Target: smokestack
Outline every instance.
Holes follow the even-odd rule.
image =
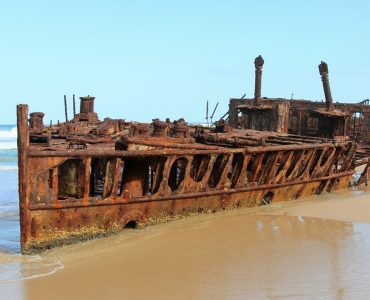
[[[333,104],[330,87],[328,75],[329,73],[327,64],[325,62],[321,61],[320,65],[318,66],[319,70],[322,80],[325,97],[326,103],[326,108],[328,111],[332,111],[334,109]]]
[[[30,113],[29,126],[31,130],[39,131],[43,131],[44,130],[44,126],[43,122],[44,114],[43,112],[32,112],[33,113]]]
[[[80,113],[84,114],[93,113],[94,113],[94,101],[95,97],[90,97],[89,95],[86,97],[80,97],[81,102],[80,103]]]
[[[255,66],[255,86],[254,103],[255,105],[259,105],[259,100],[261,97],[261,93],[262,75],[262,69],[264,62],[264,61],[261,55],[257,56],[259,57],[256,57],[254,62]]]
[[[80,122],[85,121],[94,123],[99,121],[97,113],[94,112],[94,103],[95,97],[92,97],[89,95],[85,97],[80,97],[80,113],[75,115],[74,122]]]

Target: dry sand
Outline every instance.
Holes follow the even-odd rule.
[[[209,215],[198,216],[166,224],[157,225],[140,230],[131,230],[115,236],[85,243],[51,250],[41,255],[44,261],[58,260],[65,266],[51,275],[24,280],[0,283],[1,299],[79,299],[360,299],[370,299],[370,223],[370,201],[370,189],[323,196],[251,209],[244,209]]]

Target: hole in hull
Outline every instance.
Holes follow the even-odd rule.
[[[186,168],[188,162],[186,158],[178,158],[173,164],[170,171],[168,182],[168,184],[172,191],[176,191],[179,187],[182,181],[184,180]]]
[[[135,221],[129,221],[124,227],[124,229],[135,229],[139,226],[137,226],[137,222]]]
[[[58,167],[58,199],[62,200],[70,197],[77,198],[82,198],[84,190],[83,180],[84,166],[82,160],[78,159],[69,159],[64,162]],[[52,169],[51,172],[49,170],[49,188],[52,187],[53,176]]]
[[[274,195],[272,192],[267,192],[262,198],[260,205],[267,205],[271,203],[273,199]]]

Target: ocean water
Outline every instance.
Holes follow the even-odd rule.
[[[19,253],[19,218],[18,213],[19,209],[18,204],[18,178],[17,155],[17,130],[15,125],[0,125],[0,253]]]
[[[0,125],[0,287],[5,282],[14,282],[14,280],[21,280],[27,278],[31,278],[50,274],[63,267],[57,259],[44,258],[39,255],[27,256],[20,255],[20,239],[19,216],[18,191],[17,142],[17,131],[15,125]],[[15,297],[13,292],[12,296],[7,298],[24,298],[22,297]],[[8,286],[5,291],[10,291]],[[0,299],[2,299],[0,291]]]

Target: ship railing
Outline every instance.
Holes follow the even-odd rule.
[[[328,143],[305,145],[289,145],[270,147],[256,147],[237,149],[205,150],[171,150],[125,151],[108,150],[104,151],[79,150],[55,151],[28,151],[28,163],[37,167],[29,183],[29,209],[43,209],[75,206],[108,205],[184,198],[189,197],[195,198],[209,195],[279,187],[308,182],[321,182],[317,187],[317,192],[330,191],[336,183],[336,178],[353,173],[353,158],[358,144],[350,142],[336,144]],[[33,197],[33,191],[37,191],[37,196]]]

